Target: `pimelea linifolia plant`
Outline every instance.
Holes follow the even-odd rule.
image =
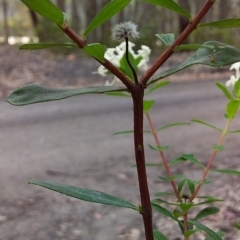
[[[191,239],[198,230],[207,235],[206,239],[222,239],[224,232],[216,232],[199,222],[201,218],[217,213],[220,209],[211,205],[201,210],[193,217],[188,213],[199,205],[213,203],[220,200],[211,196],[203,196],[203,201],[197,203],[195,200],[203,184],[208,182],[207,176],[218,152],[224,148],[223,141],[226,135],[240,130],[230,131],[229,128],[238,111],[240,103],[240,92],[239,65],[232,65],[238,72],[227,82],[227,86],[233,85],[232,93],[222,84],[217,81],[216,86],[223,92],[228,101],[225,114],[226,124],[224,130],[197,118],[193,122],[207,126],[219,131],[220,135],[219,139],[213,147],[212,154],[206,166],[191,154],[183,154],[171,161],[167,160],[164,151],[169,148],[161,144],[158,132],[150,116],[150,110],[154,103],[154,100],[144,100],[144,96],[169,84],[169,81],[162,80],[171,75],[195,64],[201,64],[216,67],[221,67],[233,64],[240,61],[240,51],[231,45],[211,40],[202,44],[180,45],[196,28],[211,27],[239,27],[240,19],[227,19],[206,23],[200,23],[203,18],[214,4],[216,0],[206,0],[202,7],[194,17],[173,0],[142,0],[148,3],[154,4],[159,7],[163,7],[183,15],[189,19],[189,23],[185,30],[176,38],[173,33],[163,33],[155,35],[166,45],[166,49],[147,70],[146,65],[151,51],[147,46],[143,46],[136,55],[132,48],[134,39],[140,36],[136,24],[132,22],[120,23],[113,28],[112,39],[119,41],[123,41],[120,46],[116,47],[117,51],[110,50],[100,43],[87,43],[88,34],[122,10],[129,4],[132,0],[112,0],[99,12],[86,29],[83,38],[75,33],[65,22],[65,14],[48,0],[21,0],[28,7],[57,25],[74,43],[53,44],[45,43],[23,45],[19,49],[40,49],[59,46],[76,47],[82,49],[101,65],[97,72],[103,75],[110,73],[114,75],[114,82],[108,82],[103,86],[72,89],[55,89],[34,84],[22,87],[12,92],[6,100],[11,104],[19,106],[62,99],[82,94],[101,93],[106,93],[117,96],[131,97],[133,101],[133,114],[134,124],[133,128],[134,142],[134,148],[140,195],[140,204],[127,201],[99,191],[55,183],[40,181],[30,181],[31,184],[38,185],[81,200],[131,209],[142,215],[146,240],[160,240],[169,239],[158,229],[153,230],[152,215],[152,208],[161,214],[170,218],[178,224],[185,240]],[[144,113],[149,124],[150,130],[157,145],[149,147],[159,152],[160,157],[167,176],[160,177],[171,184],[172,192],[166,192],[159,190],[155,199],[150,200],[146,169],[143,138],[143,125]],[[170,167],[186,160],[202,168],[202,177],[197,181],[182,176],[172,175]],[[182,63],[159,73],[155,74],[158,69],[169,59],[174,52],[183,49],[191,49],[196,51],[192,56]],[[240,174],[239,172],[227,169],[217,169],[216,172],[231,174]],[[161,198],[171,195],[175,196],[175,202],[169,202]],[[160,128],[161,129],[188,123],[170,123]],[[139,71],[142,65],[145,72],[139,77]],[[187,196],[182,189],[189,188],[189,193]],[[116,86],[115,81],[121,81],[122,85]],[[173,212],[169,206],[172,204],[176,207]],[[235,222],[235,227],[240,229],[240,225]]]

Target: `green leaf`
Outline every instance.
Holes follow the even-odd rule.
[[[171,160],[169,164],[172,165],[173,165],[180,162],[184,161],[188,161],[192,163],[197,165],[198,166],[202,168],[206,168],[205,167],[200,161],[195,158],[194,154],[183,154],[177,158],[172,160],[172,162]]]
[[[234,227],[238,229],[239,231],[240,229],[240,224],[238,223],[234,223]]]
[[[56,6],[50,1],[48,0],[21,0],[26,6],[35,12],[36,12],[46,18],[52,22],[53,22],[62,26],[64,25],[65,17],[65,13],[64,13]]]
[[[155,101],[156,100],[143,100],[143,109],[144,113],[148,113],[151,109]]]
[[[174,48],[174,51],[183,50],[196,50],[200,48],[203,48],[214,49],[214,46],[207,46],[200,44],[182,44],[184,45],[179,45]]]
[[[229,131],[228,130],[228,134],[240,133],[240,128],[239,130]]]
[[[165,129],[177,126],[188,125],[190,125],[190,123],[182,122],[183,123],[179,122],[175,122],[177,123],[173,123],[167,124],[163,126],[156,129],[156,131],[160,131]]]
[[[134,133],[134,131],[132,130],[126,130],[122,131],[116,132],[112,135],[116,135],[127,134]],[[151,131],[142,131],[145,133],[151,133]],[[151,150],[158,150],[153,147],[154,149]]]
[[[34,44],[25,44],[20,46],[19,49],[22,50],[36,50],[49,48],[58,47],[79,47],[75,44],[71,43],[36,43]]]
[[[227,105],[226,110],[226,114],[228,119],[233,119],[237,113],[239,108],[240,102],[239,100],[231,100]]]
[[[240,77],[237,82],[235,82],[233,90],[234,95],[239,99],[240,97]]]
[[[159,199],[156,199],[152,200],[152,203],[158,204],[162,204],[162,203],[170,205],[179,206],[179,204],[177,203],[169,202],[165,200],[161,199],[157,198]]]
[[[200,231],[201,230],[198,229],[194,230],[189,230],[186,232],[186,236],[189,237],[193,234]]]
[[[225,233],[226,232],[220,231],[215,233],[220,237],[224,237]],[[213,240],[213,238],[209,237],[207,237],[203,240]]]
[[[193,224],[194,225],[198,228],[202,230],[208,234],[208,236],[212,238],[212,240],[222,240],[222,238],[216,233],[215,232],[204,225],[196,221],[192,220],[188,220],[188,222]]]
[[[182,15],[187,17],[187,18],[191,19],[191,17],[190,13],[189,13],[175,2],[176,1],[170,0],[143,0],[145,1],[152,4],[161,6],[162,7],[163,7],[178,13]]]
[[[226,28],[235,28],[240,27],[240,19],[238,18],[234,19],[226,19],[218,21],[211,22],[199,24],[198,26],[201,27],[209,27]]]
[[[175,35],[173,33],[169,33],[167,34],[155,34],[155,36],[157,36],[162,42],[168,46],[172,45],[172,44],[175,40]]]
[[[225,146],[223,145],[219,145],[215,144],[214,143],[213,148],[215,151],[219,151],[224,150]]]
[[[201,198],[206,199],[205,201],[198,203],[194,204],[196,205],[209,204],[207,203],[220,202],[224,200],[217,198],[216,198],[209,196],[198,197],[200,196],[196,197],[201,199],[203,199]]]
[[[132,95],[121,92],[108,92],[104,94],[110,96],[122,97],[126,97],[130,98],[131,96]]]
[[[184,214],[177,209],[174,209],[173,214],[176,218],[182,217],[183,215]]]
[[[97,203],[114,206],[118,207],[129,208],[138,211],[138,207],[130,202],[127,201],[122,199],[102,192],[95,190],[80,188],[72,186],[60,184],[58,183],[54,183],[42,181],[31,181],[28,183],[36,185],[55,191],[71,197],[72,197],[85,201]]]
[[[195,221],[208,216],[211,215],[218,213],[220,210],[220,209],[216,207],[212,207],[211,206],[207,207],[201,210],[193,219]]]
[[[170,146],[159,146],[155,147],[149,144],[148,143],[148,147],[152,150],[159,151],[157,152],[162,151],[169,150],[170,148]]]
[[[229,169],[212,169],[209,171],[221,173],[225,174],[232,175],[240,176],[240,171]]]
[[[180,202],[180,206],[181,210],[185,213],[187,213],[190,208],[191,210],[191,208],[193,205],[192,201],[191,203],[188,203]]]
[[[170,81],[163,81],[159,83],[150,88],[147,92],[146,90],[145,96],[146,95],[154,91],[167,85],[170,84]]]
[[[121,57],[119,64],[120,62],[120,66],[119,69],[127,76],[132,80],[134,80],[134,76],[132,70],[129,65],[126,58],[126,54],[125,52],[122,58]],[[129,60],[133,68],[137,75],[138,71],[138,66],[137,66],[138,64],[136,60],[136,58],[135,60],[133,56],[129,51],[128,56]]]
[[[180,180],[186,177],[182,174],[177,174],[173,175],[171,177],[165,176],[161,176],[158,178],[164,181],[169,181],[177,179],[181,179]]]
[[[219,128],[213,125],[199,119],[192,119],[191,122],[193,122],[201,124],[207,126],[220,132],[221,132],[223,131]]]
[[[186,181],[185,177],[183,180],[182,178],[178,184],[178,192],[181,193],[183,187]]]
[[[168,240],[168,238],[162,234],[162,233],[157,230],[153,230],[154,238],[154,240]]]
[[[84,46],[83,50],[88,54],[94,58],[100,61],[102,61],[104,58],[105,50],[106,50],[105,46],[104,46],[99,43],[92,43],[94,44],[89,44]]]
[[[173,220],[178,222],[178,219],[169,211],[161,206],[160,206],[156,204],[153,203],[151,204],[153,208],[154,209],[164,215],[172,219],[173,219]]]
[[[187,179],[187,181],[188,187],[192,195],[193,194],[194,194],[195,189],[195,185],[193,181],[191,179]]]
[[[87,28],[84,33],[84,36],[86,36],[92,31],[96,28],[103,24],[104,22],[108,21],[111,17],[115,15],[127,6],[131,1],[132,0],[113,0],[108,3],[108,4],[104,6],[101,10],[95,17],[91,22]]]
[[[215,82],[215,83],[217,86],[224,94],[229,100],[233,100],[233,99],[232,95],[231,95],[226,87],[227,86],[225,86],[219,82]]]
[[[100,86],[83,88],[69,89],[56,89],[48,87],[37,85],[39,84],[32,84],[21,87],[16,90],[15,90],[7,97],[6,101],[13,105],[19,106],[32,104],[36,103],[43,102],[58,100],[78,95],[85,94],[98,93],[98,94],[102,93],[120,91],[125,91],[127,90],[122,87],[112,86]]]
[[[182,63],[171,68],[158,74],[154,77],[152,78],[148,84],[149,85],[150,85],[158,81],[184,69],[193,65],[197,64],[206,65],[214,67],[222,67],[227,66],[240,61],[240,50],[230,45],[223,43],[215,41],[209,41],[203,44],[204,48],[199,48],[194,55],[193,55],[187,59],[187,60]],[[215,49],[206,48],[204,47],[213,46],[214,48]]]

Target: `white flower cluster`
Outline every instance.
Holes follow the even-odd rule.
[[[137,64],[138,69],[145,70],[148,68],[147,63],[149,60],[149,56],[151,52],[151,50],[148,46],[144,45],[141,46],[141,49],[138,50],[136,54],[132,48],[136,45],[132,42],[128,42],[128,45],[129,53],[131,53],[134,59],[141,57],[141,61]],[[122,58],[123,58],[126,51],[126,42],[122,42],[119,46],[116,46],[116,48],[108,48],[105,53],[104,57],[117,67],[120,68],[120,62]],[[108,72],[108,71],[105,67],[101,65],[98,69],[97,73],[102,76],[105,77]],[[119,81],[119,79],[115,77],[111,83],[108,82],[110,81],[106,81],[105,85],[114,85],[116,81]]]
[[[240,62],[237,62],[233,64],[230,68],[230,70],[234,70],[233,69],[236,71],[236,75],[231,75],[230,79],[226,82],[226,86],[228,87],[230,86],[234,86],[235,83],[239,80],[240,76]]]

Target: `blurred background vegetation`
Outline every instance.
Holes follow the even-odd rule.
[[[170,11],[139,0],[132,0],[130,4],[121,12],[112,19],[101,26],[88,36],[87,42],[101,42],[108,46],[114,45],[111,41],[111,27],[117,23],[124,21],[132,21],[138,24],[141,36],[138,40],[137,44],[145,44],[153,48],[159,47],[161,43],[154,36],[155,33],[167,33],[172,32],[178,35],[188,25],[188,19]],[[8,40],[12,36],[18,37],[25,36],[30,37],[31,41],[38,39],[43,42],[66,42],[70,40],[61,32],[57,26],[44,19],[35,13],[29,10],[21,1],[11,0],[0,0],[0,38],[1,42],[12,42]],[[80,36],[84,31],[86,27],[101,8],[111,0],[51,0],[57,5],[67,14],[67,24],[71,26]],[[228,29],[206,28],[195,31],[188,40],[188,42],[202,43],[208,40],[213,39],[232,44],[240,48],[239,38],[240,34],[240,29]],[[205,17],[203,21],[206,22],[229,18],[237,18],[240,14],[240,0],[219,0],[211,10]],[[194,16],[201,6],[204,4],[205,0],[175,0]]]

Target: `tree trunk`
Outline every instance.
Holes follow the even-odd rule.
[[[37,14],[33,11],[29,9],[29,12],[33,28],[36,35],[36,36],[40,37],[39,28],[39,23]]]
[[[4,38],[5,36],[4,42],[7,43],[8,43],[8,38],[10,33],[9,29],[8,20],[7,10],[8,10],[7,0],[3,0],[2,2],[3,14],[4,30]]]
[[[66,5],[65,0],[57,0],[57,4],[60,9],[64,12],[66,11]]]
[[[179,33],[183,32],[186,27],[187,27],[189,23],[189,19],[181,15],[180,14],[178,21],[179,19]],[[191,10],[190,4],[188,0],[179,0],[179,5],[185,9],[186,11],[190,12]],[[184,42],[185,44],[189,42],[188,41],[187,38]]]
[[[72,26],[73,30],[77,32],[78,34],[80,31],[80,20],[78,12],[78,0],[72,0]]]

